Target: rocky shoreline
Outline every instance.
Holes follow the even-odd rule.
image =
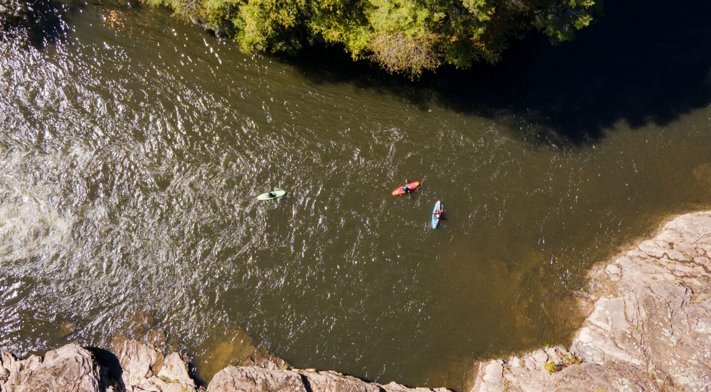
[[[524,354],[476,363],[470,391],[706,391],[711,390],[711,211],[679,216],[664,224],[652,238],[635,244],[609,261],[598,265],[589,273],[588,296],[580,301],[581,309],[588,315],[569,347],[548,347]],[[187,358],[176,353],[165,355],[153,345],[121,337],[114,340],[110,351],[71,344],[49,352],[43,357],[34,356],[20,361],[8,352],[0,355],[0,391],[164,391],[168,392],[209,391],[373,391],[400,392],[448,391],[443,388],[409,388],[393,382],[386,384],[372,383],[332,371],[291,369],[285,362],[275,358],[257,361],[253,366],[230,366],[218,372],[207,386],[199,385],[190,374]]]
[[[550,347],[518,356],[479,363],[471,391],[711,391],[711,211],[679,216],[665,223],[651,239],[638,242],[607,262],[595,266],[589,273],[587,290],[589,297],[581,300],[581,307],[587,316],[582,326],[575,335],[570,348]]]
[[[392,382],[385,384],[372,383],[333,371],[319,371],[311,369],[293,369],[280,360],[260,361],[260,366],[228,366],[217,373],[207,386],[199,385],[190,373],[189,359],[177,353],[165,355],[153,345],[118,336],[112,343],[111,351],[72,344],[47,352],[42,358],[35,355],[21,361],[9,353],[1,353],[0,358],[0,391],[17,392],[55,391],[60,392],[137,392],[141,391],[176,392],[303,391],[424,392],[447,392],[445,388],[411,388]]]

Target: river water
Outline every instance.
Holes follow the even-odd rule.
[[[567,341],[580,320],[573,301],[589,267],[650,230],[667,215],[711,205],[711,77],[705,17],[683,21],[699,41],[665,46],[679,34],[626,56],[634,37],[595,45],[611,35],[603,24],[569,46],[547,47],[524,63],[480,70],[485,76],[447,72],[413,84],[319,52],[291,61],[242,54],[234,47],[170,17],[166,11],[106,3],[58,5],[56,24],[25,38],[5,38],[0,46],[0,348],[22,354],[44,350],[72,340],[105,347],[113,335],[135,329],[137,324],[166,331],[175,348],[189,352],[205,380],[233,358],[223,350],[244,332],[295,366],[332,369],[377,381],[462,388],[473,360]],[[619,61],[668,55],[670,61],[645,73]],[[389,192],[406,178],[423,180],[423,189],[408,197],[394,198]],[[434,201],[443,200],[448,212],[438,231],[427,226]],[[279,202],[257,202],[254,196],[276,187],[290,192]],[[609,56],[603,66],[585,58],[605,52]]]

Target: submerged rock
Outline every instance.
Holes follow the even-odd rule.
[[[269,352],[265,347],[255,344],[245,331],[237,327],[220,326],[216,329],[221,329],[221,331],[216,333],[216,338],[207,341],[208,353],[201,358],[202,365],[200,369],[200,375],[206,379],[211,379],[215,374],[229,365],[237,366],[241,367],[246,366],[257,366],[272,369],[284,369],[290,367],[284,360]]]
[[[668,390],[703,391],[711,388],[711,270],[711,213],[695,213],[678,217],[665,224],[654,238],[641,242],[607,263],[596,266],[589,274],[590,313],[576,334],[569,350],[562,347],[535,351],[522,356],[479,363],[472,391],[664,391]]]

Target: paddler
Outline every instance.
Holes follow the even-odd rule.
[[[402,188],[403,192],[405,193],[409,193],[411,191],[409,185],[408,185],[409,183],[407,179],[405,179],[405,183]]]

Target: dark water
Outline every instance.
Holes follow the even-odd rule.
[[[365,66],[348,64],[332,54],[314,53],[289,61],[240,54],[232,44],[221,42],[158,11],[114,4],[46,4],[52,22],[0,42],[0,348],[26,354],[68,341],[105,346],[114,334],[149,328],[164,329],[173,345],[193,355],[204,379],[232,359],[229,347],[242,331],[297,367],[328,368],[379,381],[462,388],[473,360],[567,341],[579,320],[573,300],[588,268],[634,238],[647,234],[666,215],[711,205],[711,35],[704,16],[709,6],[662,12],[661,4],[645,6],[646,18],[663,17],[678,27],[663,35],[645,18],[630,35],[619,35],[635,2],[608,6],[608,19],[571,44],[553,48],[538,43],[530,52],[516,48],[507,63],[463,74],[446,71],[414,84],[385,76]],[[395,199],[388,193],[406,178],[424,181],[423,189],[410,197]],[[447,218],[436,232],[428,227],[430,210],[438,198],[447,205]],[[256,202],[255,196],[276,186],[291,192],[278,203]]]

